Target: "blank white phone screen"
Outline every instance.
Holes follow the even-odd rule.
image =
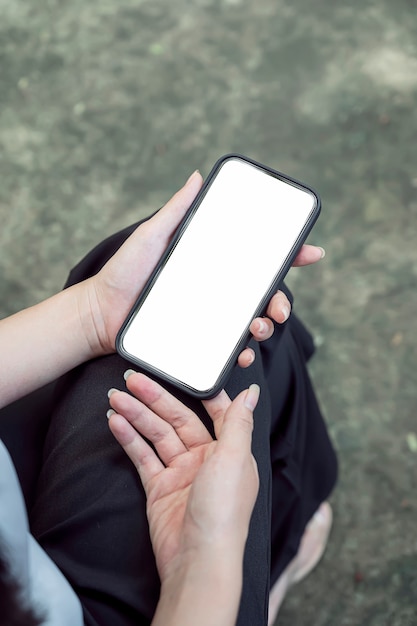
[[[200,393],[212,389],[253,318],[260,303],[287,259],[316,204],[316,198],[312,193],[280,180],[248,162],[233,158],[223,164],[146,298],[128,325],[122,341],[126,353]]]

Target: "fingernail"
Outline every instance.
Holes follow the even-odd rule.
[[[325,249],[319,246],[317,247],[319,248],[321,252],[321,257],[319,258],[323,259],[324,258],[326,254]]]
[[[268,325],[263,320],[259,320],[258,323],[258,332],[262,334],[266,332],[268,328]]]
[[[115,415],[115,411],[113,409],[109,409],[106,414],[108,420],[109,418],[110,420],[110,418],[114,413]]]
[[[107,393],[109,399],[113,393],[119,390],[115,389],[117,388],[111,388]]]
[[[244,402],[244,404],[249,410],[254,411],[258,402],[260,391],[260,387],[256,384],[252,384],[248,389]]]
[[[187,180],[185,184],[188,185],[191,181],[196,175],[197,173],[198,175],[199,171],[200,170],[196,169]]]
[[[290,309],[287,305],[283,305],[281,309],[281,311],[284,317],[283,322],[287,321],[290,315]]]
[[[254,351],[250,348],[248,348],[249,365],[250,364],[252,364],[255,360],[255,355]]]
[[[125,381],[127,381],[128,377],[131,375],[136,373],[133,369],[129,369],[125,371],[123,376],[124,376]]]

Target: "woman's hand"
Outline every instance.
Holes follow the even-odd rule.
[[[87,296],[80,308],[87,306],[89,310],[83,317],[91,320],[91,324],[86,326],[89,341],[94,356],[114,352],[116,335],[153,270],[169,243],[175,231],[201,187],[203,182],[201,175],[197,170],[182,188],[169,200],[167,204],[150,219],[138,227],[97,275],[85,282]],[[273,321],[281,323],[288,319],[291,309],[290,303],[283,292],[278,291],[271,300],[268,307],[266,317],[253,320],[250,329],[255,339],[262,342],[273,334]],[[324,251],[316,246],[304,245],[296,259],[294,265],[306,265],[314,263],[323,257]],[[241,367],[246,367],[252,363],[254,355],[252,350],[246,349],[241,354],[238,361]]]
[[[73,286],[38,304],[0,321],[0,344],[2,348],[3,367],[0,373],[0,407],[54,380],[77,365],[90,359],[114,351],[116,335],[158,261],[168,245],[175,231],[202,185],[201,175],[196,171],[180,191],[153,217],[138,227],[97,275]],[[290,305],[284,294],[277,293],[271,300],[266,314],[276,321],[281,322],[289,315]],[[266,317],[254,321],[250,329],[257,340],[267,339],[273,333],[273,323]],[[322,257],[322,249],[304,245],[295,264],[310,264]],[[253,361],[253,352],[247,348],[239,356],[239,365],[246,367]]]
[[[125,374],[129,391],[137,397],[111,389],[109,395],[113,410],[109,412],[109,427],[136,467],[147,495],[147,513],[152,544],[161,581],[161,594],[151,626],[212,626],[232,626],[236,622],[242,586],[243,558],[250,520],[259,485],[257,466],[251,452],[253,413],[259,397],[259,388],[256,384],[244,391],[232,402],[224,391],[215,398],[203,403],[213,421],[216,439],[212,438],[198,417],[168,392],[144,375],[129,371]],[[145,441],[144,436],[152,444],[154,449]]]
[[[253,412],[258,400],[259,388],[255,385],[244,391],[232,402],[224,391],[213,399],[203,403],[213,421],[216,437],[214,441],[196,414],[160,386],[142,374],[128,371],[127,386],[132,395],[114,390],[109,392],[112,409],[109,420],[110,429],[136,467],[147,495],[147,512],[152,543],[161,581],[169,580],[186,562],[219,549],[235,563],[237,553],[240,566],[252,511],[258,490],[257,466],[251,452],[251,441],[253,425]],[[156,453],[145,440],[144,437],[154,445]]]

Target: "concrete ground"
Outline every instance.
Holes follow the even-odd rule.
[[[313,330],[319,349],[311,371],[340,459],[340,482],[332,499],[335,521],[329,548],[317,571],[289,595],[279,619],[280,626],[405,626],[417,624],[417,422],[416,357],[417,268],[417,14],[412,0],[353,0],[342,3],[329,0],[256,0],[102,0],[94,3],[81,0],[0,0],[0,263],[1,315],[9,314],[60,289],[69,268],[98,240],[163,204],[197,166],[205,175],[219,155],[236,150],[313,185],[323,197],[323,214],[310,239],[326,248],[327,258],[316,267],[291,271],[290,281],[296,293],[296,309]]]

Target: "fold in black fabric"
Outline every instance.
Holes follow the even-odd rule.
[[[108,407],[107,391],[111,387],[124,388],[123,372],[131,366],[118,355],[110,355],[87,363],[70,372],[57,383],[52,408],[48,406],[49,424],[42,459],[35,467],[39,471],[36,494],[25,494],[31,504],[30,521],[33,534],[65,574],[81,599],[87,626],[133,626],[150,623],[159,597],[159,582],[148,531],[145,496],[134,467],[108,429],[106,414]],[[294,314],[289,321],[277,328],[272,338],[261,344],[251,343],[257,355],[255,363],[245,371],[235,367],[226,388],[232,397],[255,381],[261,385],[261,396],[254,418],[253,451],[259,467],[260,488],[251,523],[244,561],[244,579],[238,626],[266,625],[269,589],[296,552],[305,526],[321,502],[327,498],[336,481],[337,462],[305,365],[313,350],[312,337]],[[132,226],[106,240],[98,246],[71,272],[66,287],[95,274],[114,253],[136,226]],[[211,431],[211,421],[198,401],[171,390],[197,413]],[[19,455],[11,451],[19,471]],[[20,466],[22,481],[26,471]],[[25,439],[25,448],[32,444]]]

